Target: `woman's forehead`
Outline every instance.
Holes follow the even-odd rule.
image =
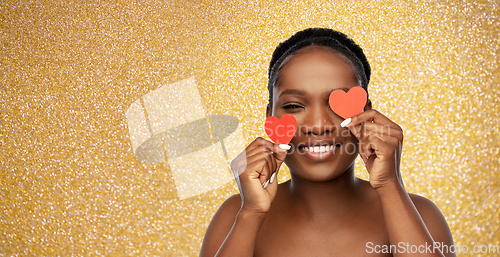
[[[335,53],[316,48],[296,55],[288,61],[286,65],[280,70],[276,90],[284,86],[288,88],[289,86],[312,85],[321,85],[325,84],[329,86],[337,85],[339,87],[347,87],[348,85],[357,84],[357,80],[352,66],[349,61]]]

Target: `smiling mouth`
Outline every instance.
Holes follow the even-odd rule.
[[[332,151],[334,148],[339,147],[343,144],[340,143],[336,143],[332,145],[310,146],[308,148],[307,146],[303,147],[299,147],[299,149],[306,152],[315,153],[324,153],[330,151]]]

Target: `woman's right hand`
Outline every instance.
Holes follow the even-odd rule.
[[[265,139],[258,137],[241,153],[231,162],[231,168],[239,188],[242,202],[241,211],[247,211],[259,214],[263,214],[267,213],[276,194],[278,185],[277,178],[277,174],[281,165],[285,159],[287,154],[287,150],[280,148],[279,145]],[[263,187],[263,183],[267,183],[267,187]]]

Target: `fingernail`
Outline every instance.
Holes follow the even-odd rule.
[[[349,119],[345,119],[341,124],[340,123],[341,127],[345,127],[351,122],[351,118],[347,118]]]
[[[274,172],[270,179],[270,183],[272,184],[276,176],[276,172],[275,174]]]
[[[286,150],[288,150],[292,147],[290,145],[284,144],[279,144],[279,148]]]
[[[362,157],[360,155],[361,162],[362,162],[365,167],[366,165]]]
[[[262,186],[264,189],[267,188],[268,184],[269,184],[269,180],[268,180],[262,184]]]

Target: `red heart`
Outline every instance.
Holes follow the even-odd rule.
[[[297,130],[297,122],[294,116],[289,114],[286,114],[282,116],[281,120],[274,116],[270,116],[266,119],[265,126],[265,130],[270,139],[279,144],[288,144],[294,136]]]
[[[330,95],[329,100],[330,107],[334,112],[340,116],[345,119],[352,117],[357,114],[361,113],[366,104],[367,100],[367,92],[363,88],[359,86],[355,86],[350,89],[347,93],[341,89],[334,90]]]

